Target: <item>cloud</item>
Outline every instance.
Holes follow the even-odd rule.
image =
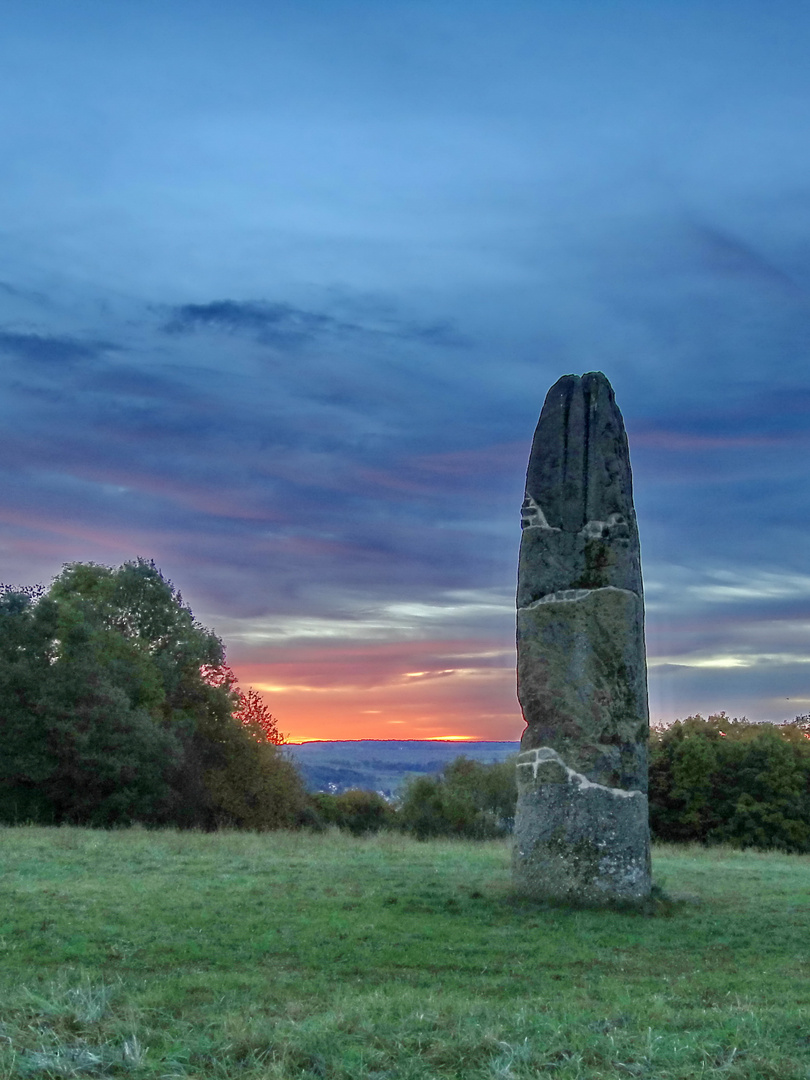
[[[263,616],[217,618],[227,639],[243,647],[281,646],[286,650],[302,642],[319,643],[349,641],[374,643],[423,640],[427,635],[432,640],[455,639],[459,626],[477,627],[480,633],[491,632],[492,626],[511,625],[514,620],[514,598],[492,590],[450,590],[432,594],[431,599],[374,603],[375,596],[383,598],[388,580],[374,576],[366,596],[350,601],[344,596],[341,602],[344,612],[329,616],[324,613],[307,615],[273,612]],[[321,600],[323,609],[329,605]]]
[[[706,451],[781,448],[795,444],[797,435],[793,433],[773,434],[743,434],[739,435],[709,434],[684,431],[648,430],[635,430],[632,436],[632,444],[635,449],[641,447],[674,451]],[[802,432],[799,437],[810,438],[810,432]]]
[[[468,344],[449,319],[425,323],[389,314],[380,317],[379,308],[376,318],[364,323],[349,321],[326,313],[309,311],[285,302],[253,301],[237,301],[226,299],[200,304],[185,304],[174,307],[162,328],[167,334],[181,334],[204,330],[247,334],[266,344],[287,348],[328,337],[362,335],[392,337],[444,347],[457,347]],[[362,305],[354,304],[355,310],[362,310]]]
[[[399,672],[414,672],[408,716],[510,715],[458,689],[484,662],[450,655],[439,641],[478,634],[511,649],[519,506],[531,436],[545,391],[564,371],[606,370],[628,423],[648,594],[653,685],[672,677],[687,701],[738,677],[761,707],[793,679],[806,682],[806,665],[741,664],[744,657],[801,657],[807,601],[808,274],[806,54],[810,16],[796,5],[791,21],[757,10],[694,15],[693,5],[622,3],[622,16],[560,5],[475,6],[461,22],[453,4],[368,17],[358,5],[315,26],[294,4],[280,14],[256,5],[241,23],[207,11],[194,22],[195,49],[181,48],[189,26],[151,0],[130,15],[92,26],[62,16],[43,30],[32,16],[13,15],[0,54],[35,40],[49,64],[11,62],[3,124],[16,163],[0,195],[4,219],[0,348],[7,374],[0,431],[0,555],[21,582],[57,569],[63,558],[119,559],[153,554],[234,648],[272,657],[302,649],[289,685],[306,685],[328,649],[361,675],[379,643],[406,641],[410,650],[386,683],[385,714],[398,721]],[[78,57],[85,78],[69,79]]]
[[[33,333],[22,333],[0,329],[0,351],[10,354],[23,361],[70,368],[95,359],[114,348],[110,343],[97,341],[87,342],[64,336]]]
[[[696,243],[704,266],[712,274],[746,279],[756,284],[774,287],[792,297],[807,297],[806,291],[785,271],[753,245],[731,231],[715,224],[691,222],[691,233]]]
[[[515,661],[514,645],[503,646],[498,640],[482,636],[477,638],[429,637],[392,641],[330,641],[325,638],[318,644],[301,640],[288,642],[285,648],[269,655],[266,649],[244,647],[244,643],[234,641],[233,655],[241,663],[263,672],[262,682],[280,689],[306,682],[316,690],[412,684],[430,677],[443,678],[451,674],[479,672],[482,678],[492,676],[499,678],[505,672],[513,672]]]
[[[505,481],[521,484],[531,443],[529,439],[506,443],[498,443],[468,449],[402,456],[385,467],[361,466],[356,476],[373,489],[390,497],[428,499],[432,502],[441,501],[449,509],[455,497],[463,507],[469,507],[471,495],[482,504],[488,496],[500,503],[499,495],[505,491],[518,504],[522,496],[516,488],[505,487]]]
[[[43,292],[35,291],[17,286],[5,281],[0,281],[0,291],[8,296],[13,298],[32,302],[37,305],[47,305],[48,301],[46,296]]]
[[[679,667],[705,669],[722,669],[759,667],[780,668],[810,663],[810,657],[805,654],[787,653],[748,653],[740,655],[698,655],[690,654],[674,657],[654,657],[648,662],[651,669],[662,667],[674,668]]]
[[[258,301],[244,302],[221,300],[202,304],[188,304],[175,307],[163,328],[168,333],[187,333],[202,329],[211,329],[231,333],[243,332],[258,336],[262,341],[286,346],[330,332],[356,329],[325,315],[304,311],[289,304]]]

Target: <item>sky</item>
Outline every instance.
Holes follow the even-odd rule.
[[[810,712],[810,8],[800,1],[658,0],[239,0],[5,0],[0,56],[0,581],[47,584],[66,562],[153,559],[206,626],[218,633],[242,685],[258,688],[289,739],[518,739],[524,727],[515,693],[514,598],[522,496],[529,446],[546,391],[562,374],[601,370],[611,379],[629,436],[645,581],[651,720],[719,712],[777,722]]]

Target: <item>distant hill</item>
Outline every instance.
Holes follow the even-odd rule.
[[[398,741],[361,740],[312,742],[288,745],[285,749],[298,766],[310,791],[342,792],[351,788],[361,788],[380,792],[389,798],[395,796],[406,779],[412,775],[438,772],[449,762],[462,755],[478,762],[489,763],[502,760],[518,751],[519,742],[445,742],[410,740]]]

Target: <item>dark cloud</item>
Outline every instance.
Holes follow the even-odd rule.
[[[20,360],[43,365],[50,365],[71,368],[97,358],[113,349],[112,344],[96,341],[88,342],[65,336],[7,331],[0,330],[0,351],[14,356]]]
[[[130,365],[117,365],[94,371],[91,383],[84,389],[91,389],[97,393],[123,399],[128,398],[173,401],[176,405],[182,402],[187,409],[189,401],[199,397],[199,391],[195,391],[187,376],[185,380],[178,375],[152,369],[148,370]]]
[[[188,304],[175,307],[163,328],[166,333],[186,333],[201,329],[212,329],[229,333],[248,333],[259,337],[262,341],[279,345],[291,345],[315,338],[325,333],[358,329],[323,314],[308,312],[284,303],[252,302],[240,302],[229,300],[220,300],[202,304]]]
[[[187,304],[174,307],[162,328],[168,334],[179,334],[208,329],[226,333],[241,333],[253,336],[262,342],[282,348],[287,348],[332,336],[368,335],[398,338],[445,347],[458,347],[468,344],[449,319],[427,323],[391,316],[365,323],[345,320],[327,313],[309,311],[284,302],[217,300],[202,304]]]

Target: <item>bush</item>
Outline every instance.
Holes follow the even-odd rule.
[[[685,842],[726,843],[741,847],[773,848],[797,852],[810,852],[810,745],[807,718],[801,717],[789,724],[776,725],[729,718],[722,712],[706,719],[698,715],[652,729],[650,749],[650,818],[653,835],[658,840]]]
[[[359,789],[352,789],[339,794],[319,793],[312,797],[318,817],[324,825],[334,825],[358,835],[374,832],[394,825],[395,811],[378,792]]]
[[[435,776],[417,776],[406,784],[398,815],[400,827],[421,839],[439,836],[454,836],[478,839],[489,839],[508,834],[513,827],[516,798],[515,758],[489,765],[475,762],[463,756],[449,763],[441,773]]]

